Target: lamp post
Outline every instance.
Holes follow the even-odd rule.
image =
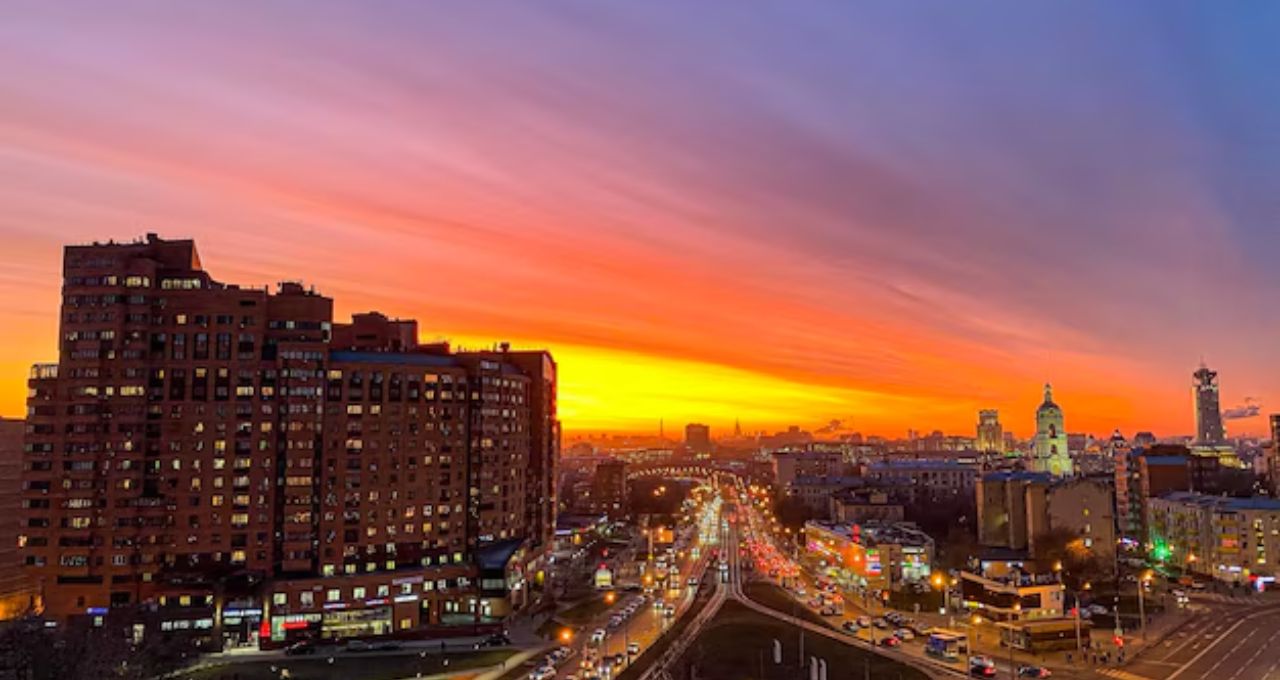
[[[1146,642],[1147,631],[1144,601],[1144,592],[1152,577],[1152,572],[1149,570],[1142,574],[1138,581],[1138,603],[1142,641]],[[1115,615],[1119,616],[1118,611]]]
[[[1020,620],[1021,602],[1015,602],[1013,607],[1014,615],[1007,628],[1007,643],[1009,648],[1010,680],[1017,680],[1017,671],[1014,654],[1014,640],[1015,622]]]

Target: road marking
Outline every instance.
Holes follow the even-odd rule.
[[[1188,668],[1195,663],[1217,644],[1216,642],[1206,647],[1197,654],[1189,661],[1180,667],[1169,676],[1166,680],[1173,680],[1183,673]],[[1234,625],[1219,637],[1219,640],[1223,639],[1237,628],[1244,623],[1244,620],[1239,620]]]

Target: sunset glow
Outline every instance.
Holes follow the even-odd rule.
[[[1166,75],[1232,59],[1274,64],[1278,48],[1262,22],[1228,45],[1213,30],[1236,19],[1170,11],[1169,25],[1202,34],[1203,53],[1176,54],[1162,31],[1134,32],[1124,7],[1094,22],[1064,21],[1043,7],[1001,8],[999,33],[980,9],[939,4],[928,23],[888,3],[859,11],[837,4],[728,15],[650,8],[669,3],[568,3],[512,21],[472,5],[428,17],[426,5],[405,2],[374,13],[328,3],[297,3],[232,14],[218,7],[139,2],[110,22],[54,2],[0,24],[0,321],[0,415],[22,415],[30,364],[56,358],[61,246],[144,234],[196,239],[207,269],[219,280],[253,286],[299,277],[335,299],[338,318],[369,309],[420,320],[423,335],[477,348],[500,340],[552,350],[560,366],[562,414],[566,431],[674,432],[691,420],[756,432],[841,419],[867,434],[900,435],[913,426],[972,433],[978,408],[1000,408],[1007,429],[1026,437],[1045,381],[1053,381],[1070,432],[1192,431],[1190,374],[1203,356],[1222,374],[1224,408],[1249,398],[1280,408],[1276,297],[1275,140],[1243,140],[1238,119],[1273,115],[1278,91],[1206,74],[1171,83]],[[1232,434],[1265,431],[1264,418],[1228,422]]]

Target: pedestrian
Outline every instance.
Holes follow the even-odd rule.
[[[1069,666],[1072,662],[1072,656],[1070,652],[1067,652],[1065,656],[1066,660],[1066,662]]]

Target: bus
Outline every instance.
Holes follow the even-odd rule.
[[[955,661],[966,657],[968,652],[967,634],[943,629],[935,629],[929,635],[925,642],[925,649],[927,654],[948,661]]]

